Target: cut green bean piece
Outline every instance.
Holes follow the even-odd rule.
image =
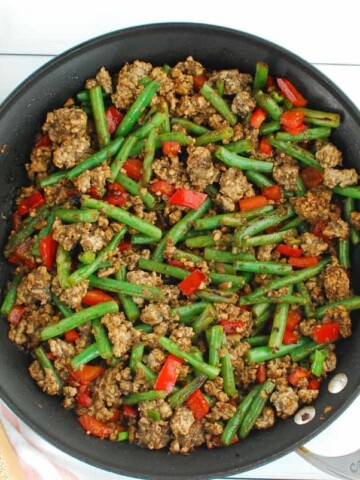
[[[61,393],[63,385],[63,384],[54,367],[52,363],[46,354],[43,348],[41,347],[37,347],[34,351],[37,360],[44,371],[47,370],[51,371],[51,374],[56,383],[57,383],[59,391],[58,393]]]
[[[224,82],[222,81],[217,81],[216,84],[216,88],[218,93],[220,97],[223,97],[224,93]]]
[[[188,248],[202,248],[216,245],[216,242],[213,235],[211,234],[207,234],[209,235],[198,235],[200,236],[190,238],[185,240],[185,243]],[[222,238],[220,242],[225,242],[229,244],[233,243],[232,242],[232,236],[228,235],[225,235],[224,241]]]
[[[70,286],[69,279],[71,268],[72,261],[71,260],[70,252],[64,249],[61,244],[58,244],[56,254],[56,260],[57,272],[59,283],[62,288],[66,288]]]
[[[141,362],[143,357],[145,347],[145,343],[141,343],[132,347],[129,362],[129,366],[132,372],[132,373],[136,373],[136,369],[138,362]]]
[[[219,262],[230,263],[234,263],[235,261],[239,261],[254,260],[254,256],[250,253],[246,252],[237,253],[233,253],[225,251],[213,249],[207,247],[204,251],[204,258],[207,260]]]
[[[340,114],[320,111],[315,110],[306,108],[295,108],[294,111],[299,111],[303,113],[305,117],[304,122],[319,126],[325,126],[333,128],[338,128],[340,125]]]
[[[243,340],[247,343],[252,347],[263,346],[268,344],[269,339],[269,335],[261,335],[257,336],[254,336],[246,338]]]
[[[350,238],[351,242],[353,245],[357,245],[360,241],[360,232],[356,230],[352,224],[351,223],[351,213],[355,211],[355,202],[354,198],[348,197],[344,199],[343,204],[344,219],[350,224]]]
[[[204,384],[208,377],[204,374],[201,374],[195,378],[181,389],[171,395],[168,400],[172,408],[176,408],[180,406],[198,389]]]
[[[147,138],[150,135],[151,131],[159,127],[164,123],[165,119],[165,114],[161,112],[156,112],[144,125],[135,130],[132,134],[134,136],[139,140]]]
[[[210,303],[203,301],[205,302],[197,302],[187,305],[172,308],[171,311],[171,316],[174,317],[179,317],[181,322],[184,318],[192,317],[191,318],[193,319],[203,311],[209,304]]]
[[[319,377],[321,377],[326,358],[328,354],[327,350],[322,349],[321,350],[317,350],[310,356],[311,366],[311,372],[314,376]]]
[[[120,441],[125,441],[129,439],[129,432],[125,431],[121,431],[123,432],[119,432],[117,436],[117,441],[122,442]]]
[[[172,117],[171,122],[172,125],[177,124],[182,126],[190,133],[196,136],[197,136],[203,135],[211,131],[209,129],[201,125],[199,125],[189,120],[188,120],[181,118],[173,118]]]
[[[39,232],[33,245],[31,253],[35,256],[40,256],[39,244],[41,239],[45,237],[50,234],[53,224],[55,220],[55,213],[53,210],[48,216],[46,220],[47,223],[45,227],[42,228]]]
[[[315,168],[320,171],[323,171],[323,169],[318,161],[311,152],[297,145],[291,144],[293,143],[277,140],[273,136],[269,135],[267,138],[270,144],[276,148],[282,151],[295,158],[305,165]]]
[[[221,370],[221,376],[223,379],[223,388],[225,393],[231,398],[237,394],[234,371],[233,366],[231,360],[229,351],[227,347],[227,341],[225,333],[223,336],[223,345],[222,354],[220,358]]]
[[[96,257],[96,256],[95,252],[90,251],[86,251],[78,255],[78,258],[80,262],[86,265],[93,263]]]
[[[126,405],[134,405],[145,401],[149,401],[161,399],[165,399],[167,397],[168,393],[167,391],[155,390],[150,390],[145,392],[137,393],[133,393],[123,399],[123,404]]]
[[[22,275],[16,275],[13,279],[7,292],[4,298],[3,302],[1,306],[0,311],[4,316],[8,317],[9,314],[15,303],[17,295],[17,288],[21,281],[22,277]]]
[[[216,320],[217,316],[216,312],[214,308],[211,304],[210,304],[205,307],[205,308],[200,314],[197,319],[193,322],[192,327],[195,333],[195,334],[199,334],[203,332],[208,329],[209,326]]]
[[[155,197],[151,193],[147,191],[142,189],[139,184],[125,174],[119,173],[116,178],[116,182],[122,186],[126,191],[135,196],[139,196],[142,201],[149,209],[153,208],[156,202]]]
[[[150,133],[145,143],[145,152],[142,171],[142,177],[141,181],[142,185],[148,185],[151,179],[152,175],[152,164],[154,160],[155,156],[155,152],[157,135],[157,132],[154,128]],[[153,204],[148,208],[151,208],[155,204],[155,200],[153,196]]]
[[[319,344],[308,338],[304,338],[306,339],[301,339],[303,340],[302,344],[297,347],[290,352],[290,355],[293,362],[299,362],[309,357],[311,354],[320,349],[322,349],[328,345],[330,344],[328,344],[322,343],[324,344]]]
[[[295,287],[297,291],[306,301],[307,302],[303,304],[303,308],[305,315],[306,319],[313,318],[314,314],[314,308],[310,294],[304,282],[300,282],[295,285]]]
[[[196,146],[200,146],[205,145],[212,143],[217,143],[217,142],[230,139],[233,136],[234,132],[232,128],[230,127],[224,127],[224,128],[214,131],[210,131],[202,135],[196,139],[195,144]]]
[[[276,140],[283,141],[299,142],[321,139],[330,137],[331,129],[327,127],[317,127],[315,128],[310,128],[300,133],[295,135],[285,132],[278,132],[275,136]]]
[[[84,209],[80,210],[76,209],[73,210],[69,209],[59,208],[55,210],[55,215],[62,221],[68,223],[94,223],[98,220],[99,216],[99,211],[92,209]]]
[[[157,243],[157,240],[152,237],[142,234],[135,234],[131,236],[131,243],[134,245],[145,245]]]
[[[113,354],[112,347],[104,326],[102,325],[100,317],[93,320],[92,325],[93,332],[99,352],[99,354],[102,358],[107,359],[111,358]]]
[[[255,92],[255,97],[260,107],[267,112],[272,119],[276,121],[279,120],[280,116],[283,112],[282,108],[276,103],[276,101],[271,98],[271,96],[264,93],[261,90],[256,93]]]
[[[269,69],[268,65],[264,62],[257,62],[256,65],[254,80],[253,85],[253,90],[262,90],[266,85],[268,77],[268,73]]]
[[[218,290],[206,289],[204,290],[198,290],[196,293],[196,297],[213,303],[225,303],[234,304],[238,302],[238,297],[235,293]]]
[[[175,249],[173,253],[173,258],[179,260],[179,261],[184,260],[189,260],[195,262],[201,262],[203,261],[203,257],[199,255],[196,255],[190,252],[184,251],[179,249]]]
[[[360,296],[354,296],[352,297],[335,301],[322,306],[317,308],[315,311],[315,318],[320,319],[318,318],[322,318],[326,311],[330,309],[334,308],[340,305],[343,305],[346,309],[347,311],[351,311],[360,309]]]
[[[145,333],[151,333],[153,330],[151,325],[143,323],[139,323],[141,324],[137,324],[134,328],[137,330],[141,331]]]
[[[350,241],[348,238],[343,240],[339,240],[338,253],[339,264],[344,266],[349,269],[351,265],[350,260]]]
[[[52,294],[51,297],[52,301],[58,309],[64,318],[69,317],[69,316],[74,314],[74,311],[71,309],[54,294]]]
[[[98,141],[100,148],[103,148],[109,144],[110,140],[110,136],[107,119],[106,120],[104,101],[101,86],[96,86],[88,90],[93,115],[95,123],[95,128],[97,133]]]
[[[230,217],[232,216],[236,218],[244,218],[244,220],[249,220],[272,211],[275,208],[271,205],[267,205],[255,209],[242,212],[231,213],[227,213],[204,218],[200,218],[194,221],[194,230],[213,230],[222,226],[221,222],[224,217]]]
[[[209,331],[208,339],[209,351],[209,356],[208,360],[209,364],[219,368],[220,362],[220,352],[222,348],[223,344],[224,334],[224,328],[220,325],[214,325]]]
[[[125,140],[115,158],[112,163],[110,167],[111,173],[111,181],[114,182],[116,178],[123,166],[126,161],[130,156],[130,153],[135,144],[139,140],[134,136],[128,136]]]
[[[135,366],[136,370],[138,371],[140,370],[143,374],[146,381],[151,385],[153,385],[155,382],[157,378],[157,374],[144,364],[142,362],[138,361]]]
[[[125,296],[118,292],[118,296],[121,303],[122,308],[124,311],[126,317],[129,321],[133,323],[140,318],[140,310],[139,308],[132,298]],[[126,282],[126,266],[121,265],[119,269],[115,274],[116,280]]]
[[[355,199],[360,199],[360,187],[355,186],[343,187],[335,186],[337,187],[333,188],[333,192],[339,195],[352,198]]]
[[[242,296],[239,303],[241,305],[249,305],[266,304],[264,303],[273,304],[278,304],[282,303],[290,305],[294,304],[301,305],[305,305],[308,303],[308,299],[304,297],[296,295],[289,294],[279,297],[260,296],[255,298],[249,299],[246,296],[244,301]]]
[[[291,265],[279,262],[267,261],[259,261],[253,260],[251,261],[237,261],[235,264],[238,270],[243,271],[257,273],[261,274],[280,275],[287,275],[292,272],[293,269]]]
[[[303,220],[298,217],[292,219],[284,225],[279,228],[278,232],[282,232],[281,233],[289,230],[289,231],[297,228],[301,228],[305,223]],[[295,234],[294,236],[296,236],[296,230],[294,230]]]
[[[244,170],[258,171],[271,173],[273,169],[273,162],[257,160],[252,158],[243,157],[239,155],[233,153],[224,147],[220,146],[215,151],[215,157],[228,166]]]
[[[54,173],[46,177],[39,179],[39,185],[43,188],[54,185],[60,181],[61,180],[67,177],[69,170],[62,170]]]
[[[277,350],[281,346],[286,326],[287,318],[289,310],[289,303],[282,302],[276,305],[276,307],[273,322],[272,329],[270,334],[268,346],[273,350]],[[288,293],[291,294],[293,287],[291,285],[288,289]]]
[[[261,188],[274,185],[274,181],[270,179],[261,173],[256,171],[246,170],[245,175],[249,181],[250,181],[258,187]]]
[[[92,274],[89,278],[91,286],[115,293],[119,293],[127,296],[144,298],[153,301],[163,301],[165,297],[161,289],[156,287],[144,286],[135,284],[128,282],[116,280],[108,278],[99,278],[93,275]]]
[[[262,124],[259,129],[259,135],[264,136],[262,135],[267,135],[269,134],[277,131],[280,130],[281,126],[280,122],[276,121],[270,121],[272,122],[268,122],[262,123]]]
[[[211,104],[228,122],[233,127],[237,122],[237,117],[231,110],[229,106],[223,98],[206,82],[205,82],[200,90],[201,93]]]
[[[231,142],[225,145],[225,148],[231,152],[236,154],[245,153],[251,152],[253,150],[253,146],[250,140],[248,139],[241,139],[243,140],[239,140],[232,142]]]
[[[309,339],[300,338],[297,343],[289,345],[281,345],[278,350],[273,350],[267,346],[262,346],[253,348],[247,351],[245,355],[246,359],[251,363],[258,363],[269,360],[282,357],[289,354],[297,348],[307,344]]]
[[[100,357],[100,352],[97,343],[95,342],[83,350],[71,360],[71,365],[74,370],[78,370],[81,366],[88,363],[96,358]]]
[[[244,247],[254,247],[258,246],[275,244],[282,243],[285,238],[291,238],[297,236],[297,231],[293,228],[291,228],[286,230],[273,233],[255,236],[248,238],[242,240]]]

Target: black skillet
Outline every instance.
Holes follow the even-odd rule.
[[[28,79],[5,101],[0,110],[0,146],[6,144],[7,148],[0,155],[0,243],[1,251],[9,231],[9,219],[18,187],[27,183],[24,167],[34,143],[34,138],[44,120],[46,112],[61,105],[83,87],[85,79],[90,78],[102,64],[115,73],[124,62],[142,59],[157,65],[167,63],[171,65],[191,54],[209,68],[237,68],[246,72],[253,72],[255,63],[260,60],[267,61],[274,75],[290,77],[314,108],[342,113],[342,126],[334,133],[333,140],[343,152],[346,166],[359,167],[360,114],[348,98],[330,81],[314,68],[288,51],[264,40],[241,32],[207,25],[174,23],[152,25],[122,30],[89,41],[59,56],[40,69]],[[7,326],[5,321],[0,322],[1,345],[0,358],[1,397],[28,425],[57,447],[81,460],[107,470],[144,479],[194,479],[220,477],[245,471],[264,464],[292,451],[320,432],[345,409],[360,391],[360,337],[356,312],[354,318],[354,335],[345,342],[340,342],[337,351],[339,359],[338,371],[347,374],[349,381],[345,390],[336,395],[328,393],[326,383],[322,386],[320,398],[315,402],[317,414],[313,421],[305,425],[296,425],[292,419],[277,422],[271,430],[253,432],[247,440],[231,447],[211,450],[200,449],[187,456],[169,455],[164,451],[148,451],[132,445],[113,443],[86,436],[72,413],[61,408],[59,398],[52,398],[41,392],[27,374],[30,357],[7,340]],[[1,255],[0,284],[2,293],[9,275],[9,268]],[[352,277],[355,290],[359,290],[359,272],[354,251]],[[332,411],[324,413],[325,408],[330,406]]]

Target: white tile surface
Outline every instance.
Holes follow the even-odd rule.
[[[156,0],[148,1],[126,2],[119,0],[98,4],[89,2],[64,0],[58,3],[51,3],[47,0],[0,0],[0,103],[26,77],[56,54],[92,37],[117,29],[141,24],[171,21],[186,21],[215,24],[238,29],[260,36],[286,47],[315,65],[340,87],[356,105],[360,107],[360,51],[358,47],[358,28],[357,2],[350,0],[339,2],[304,0],[300,4],[286,0],[246,2],[224,0],[220,3],[198,2],[183,0],[181,4]],[[360,447],[360,440],[353,425],[360,425],[360,399],[357,399],[349,409],[325,431],[307,445],[311,449],[325,455],[345,454]],[[312,467],[294,453],[240,477],[245,478],[285,478],[322,480],[334,478]],[[88,478],[115,478],[115,476],[90,468]],[[74,473],[79,464],[74,462]]]

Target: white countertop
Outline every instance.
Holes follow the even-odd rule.
[[[333,2],[327,0],[292,2],[284,0],[245,2],[224,0],[220,2],[199,2],[184,0],[178,3],[167,2],[159,0],[130,2],[108,0],[99,4],[82,1],[61,0],[59,4],[45,0],[0,0],[0,103],[27,76],[54,56],[75,45],[92,37],[129,26],[170,21],[182,21],[214,24],[233,28],[257,35],[279,44],[313,64],[341,88],[356,105],[360,107],[360,50],[358,44],[359,25],[356,2],[352,0]],[[306,446],[321,455],[341,455],[360,448],[360,442],[357,430],[352,427],[360,424],[360,397],[334,423]],[[310,466],[293,452],[279,460],[236,478],[276,478],[326,480],[334,478]],[[89,467],[88,478],[115,479],[119,477]],[[75,474],[78,463],[74,462],[73,467]]]

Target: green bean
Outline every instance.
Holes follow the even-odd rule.
[[[298,346],[289,352],[292,360],[294,362],[299,362],[304,359],[308,358],[311,354],[318,350],[323,348],[329,344],[319,344],[308,338],[303,338],[305,339],[300,339],[302,340],[302,344]]]
[[[132,298],[125,296],[118,292],[118,296],[121,303],[122,308],[124,311],[126,317],[129,321],[133,323],[140,318],[140,312],[139,308]],[[116,280],[124,282],[126,279],[126,266],[121,265],[119,269],[115,274]]]
[[[111,174],[111,181],[114,182],[119,173],[127,159],[130,157],[130,153],[135,144],[139,140],[134,136],[128,136],[125,140],[110,166]]]
[[[9,257],[16,247],[29,237],[36,231],[36,227],[38,223],[49,215],[50,211],[50,206],[44,205],[37,209],[35,217],[29,216],[22,222],[20,230],[16,231],[9,239],[4,249],[4,253],[5,257]]]
[[[69,170],[62,170],[54,173],[46,177],[39,179],[39,185],[43,188],[53,185],[57,183],[61,180],[68,177],[67,176]]]
[[[52,301],[58,309],[64,318],[69,317],[69,316],[74,314],[74,311],[71,309],[54,294],[52,292],[51,299]]]
[[[244,218],[244,221],[252,219],[269,212],[275,208],[271,205],[265,205],[267,206],[260,207],[256,209],[246,211],[239,213],[240,212],[232,213],[227,213],[204,218],[200,218],[194,221],[194,230],[213,230],[217,228],[222,226],[221,222],[224,217],[230,217],[232,216],[236,218],[239,217]]]
[[[121,431],[123,432],[119,432],[117,436],[117,441],[125,441],[129,439],[129,432],[125,431]]]
[[[310,109],[306,108],[295,108],[294,111],[298,111],[302,112],[305,116],[304,122],[312,124],[319,126],[325,126],[333,128],[338,128],[340,125],[340,114],[320,111]]]
[[[205,308],[195,320],[192,325],[192,327],[194,331],[197,335],[203,332],[208,329],[209,326],[216,320],[217,316],[216,312],[214,308],[211,304],[208,304]]]
[[[70,285],[77,285],[85,280],[98,269],[100,264],[105,260],[106,260],[110,253],[114,251],[117,247],[125,235],[127,231],[127,227],[122,227],[120,231],[116,232],[109,243],[105,246],[97,256],[94,261],[94,262],[88,265],[85,265],[79,268],[69,276],[68,281]]]
[[[142,258],[141,257],[138,263],[140,268],[144,270],[153,271],[164,275],[169,276],[182,280],[189,276],[190,272],[184,269],[170,265],[155,261]]]
[[[212,284],[217,285],[222,285],[226,283],[231,283],[232,286],[229,288],[235,288],[239,289],[243,287],[245,285],[246,281],[245,277],[232,274],[222,273],[217,273],[209,272],[208,276]]]
[[[69,279],[70,274],[71,270],[71,258],[70,253],[63,248],[61,244],[58,244],[56,254],[56,260],[57,272],[59,283],[61,288],[66,288],[70,286]]]
[[[217,262],[232,263],[236,261],[249,260],[254,260],[254,256],[250,253],[247,252],[235,253],[213,249],[206,247],[204,251],[204,258],[207,260],[215,261]]]
[[[294,285],[297,291],[306,301],[307,302],[303,304],[303,308],[305,315],[306,319],[313,318],[314,314],[314,306],[313,306],[310,294],[304,282],[300,282]]]
[[[264,136],[262,135],[267,135],[269,134],[277,131],[280,130],[281,126],[280,122],[276,121],[272,121],[268,122],[263,122],[259,129],[259,135]]]
[[[255,97],[260,107],[268,113],[273,120],[278,121],[283,111],[281,107],[276,103],[276,101],[271,98],[271,96],[264,93],[260,90],[256,93],[255,92]]]
[[[180,321],[182,324],[184,319],[186,319],[185,320],[189,318],[194,319],[192,318],[200,314],[209,304],[210,303],[203,301],[205,302],[197,302],[190,304],[172,308],[171,311],[171,316],[174,317],[179,317]]]
[[[57,384],[58,386],[59,392],[60,394],[63,386],[63,384],[54,367],[52,363],[41,346],[35,348],[34,352],[37,360],[41,367],[44,371],[48,370],[51,371],[51,374],[53,378]]]
[[[151,81],[150,77],[146,76],[143,76],[139,81],[139,85],[144,86],[148,85]]]
[[[216,88],[218,93],[220,97],[223,97],[224,93],[224,82],[222,81],[217,81],[216,84]]]
[[[245,396],[239,404],[234,415],[229,419],[225,427],[221,436],[221,442],[225,445],[229,445],[235,436],[242,422],[254,399],[258,394],[262,386],[263,385],[257,385]]]
[[[153,301],[163,301],[165,297],[161,289],[156,287],[139,285],[128,282],[116,280],[108,278],[99,278],[93,275],[92,274],[89,278],[91,286],[102,289],[108,291],[132,297],[138,297],[147,299]]]
[[[98,220],[99,216],[99,211],[92,209],[82,209],[84,210],[76,209],[72,209],[59,208],[55,210],[55,215],[62,221],[68,223],[94,223]]]
[[[157,240],[156,240],[152,237],[142,234],[135,234],[131,236],[131,243],[134,245],[145,245],[157,243]]]
[[[90,251],[86,251],[78,255],[78,258],[80,262],[86,265],[92,264],[96,257],[96,256],[95,252]]]
[[[310,356],[311,366],[311,372],[314,376],[319,377],[321,376],[327,355],[328,351],[321,349],[323,350],[317,350]]]
[[[248,410],[247,411],[239,429],[239,436],[243,439],[248,436],[262,412],[271,394],[275,388],[275,383],[269,380],[267,380],[262,384],[260,389],[256,394]]]
[[[137,216],[130,213],[128,211],[110,204],[104,201],[97,200],[92,198],[85,198],[82,202],[84,207],[95,208],[93,209],[99,210],[109,217],[114,219],[131,227],[139,231],[140,232],[155,238],[160,239],[162,235],[161,229],[144,220],[137,217]]]
[[[151,325],[143,323],[139,323],[141,324],[137,324],[134,328],[137,330],[141,331],[145,333],[151,333],[153,330],[151,326]]]
[[[254,80],[253,85],[253,89],[254,91],[258,90],[262,90],[266,85],[268,77],[268,73],[269,69],[268,65],[264,62],[257,62],[256,65]]]
[[[349,269],[351,265],[350,260],[350,242],[348,238],[343,240],[339,240],[338,253],[339,264],[344,266]]]
[[[276,101],[276,103],[283,103],[285,100],[285,98],[283,94],[277,91],[274,90],[269,93],[269,94],[274,101]]]
[[[209,234],[205,235],[201,235],[187,239],[186,239],[185,243],[188,248],[201,248],[209,246],[215,246],[216,242],[213,235],[212,234]],[[231,236],[226,236],[229,240],[228,244],[229,243],[231,243]]]
[[[14,305],[16,300],[17,294],[17,288],[21,281],[22,277],[22,275],[16,275],[13,279],[7,292],[4,298],[3,302],[1,306],[0,311],[4,316],[8,317],[10,312]]]
[[[223,390],[230,398],[236,395],[237,393],[235,382],[235,378],[234,371],[229,351],[227,347],[227,341],[225,333],[223,336],[223,342],[222,355],[220,356],[221,372],[221,376],[223,379]]]
[[[135,366],[136,370],[138,371],[140,370],[143,374],[146,381],[147,382],[151,385],[153,385],[155,382],[157,378],[157,375],[148,367],[142,363],[143,362],[138,361]]]
[[[208,363],[218,368],[220,364],[220,352],[222,348],[223,344],[224,334],[224,328],[220,325],[215,325],[209,330],[208,341],[208,348],[209,354]]]
[[[147,191],[143,191],[139,184],[125,174],[119,173],[116,178],[116,182],[122,186],[126,191],[135,196],[139,196],[142,201],[149,209],[153,208],[156,202],[155,197],[151,193]]]
[[[145,343],[141,343],[132,347],[129,362],[129,366],[133,374],[136,373],[137,364],[142,361],[143,356],[145,347]]]
[[[142,177],[141,181],[142,185],[148,185],[151,179],[152,175],[152,164],[154,160],[157,134],[157,132],[154,128],[150,133],[145,143],[145,152],[142,173]],[[155,198],[154,201],[155,203]]]
[[[356,310],[360,308],[360,296],[354,296],[352,297],[335,301],[322,306],[317,308],[315,311],[315,318],[320,319],[318,318],[322,318],[326,311],[330,309],[334,308],[340,305],[343,305],[346,309],[347,311],[351,311]]]
[[[235,293],[217,290],[207,289],[203,290],[198,290],[196,293],[197,298],[198,298],[214,303],[225,303],[234,304],[238,302],[238,297]]]
[[[126,397],[124,397],[123,402],[124,405],[134,405],[145,401],[149,401],[161,399],[165,399],[168,394],[168,392],[167,391],[155,390],[149,390],[144,392],[138,393],[133,393]]]
[[[39,246],[40,240],[50,234],[53,224],[55,220],[55,213],[53,210],[48,216],[46,220],[47,224],[40,230],[33,245],[31,253],[35,256],[39,256],[40,254]]]
[[[228,122],[233,127],[237,122],[237,117],[231,110],[229,106],[223,98],[206,82],[205,82],[200,90],[201,93],[211,104]]]
[[[286,326],[287,319],[289,310],[289,303],[282,302],[276,305],[274,317],[268,345],[272,350],[277,350],[281,346]],[[288,293],[291,294],[292,292],[293,286],[288,287]]]
[[[188,231],[191,227],[192,223],[206,213],[210,208],[212,204],[211,200],[208,197],[197,210],[191,210],[178,222],[171,228],[161,240],[158,244],[156,249],[153,255],[153,260],[160,261],[163,259],[163,255],[166,245],[167,240],[170,238],[175,246],[178,243]]]
[[[318,170],[322,171],[323,169],[318,161],[311,152],[304,149],[297,145],[294,145],[288,142],[277,140],[272,136],[267,136],[268,140],[271,145],[280,150],[295,158],[305,165],[310,166]]]
[[[105,114],[105,110],[104,101],[102,93],[102,90],[100,86],[96,86],[88,90],[93,115],[95,123],[95,128],[97,133],[98,141],[100,148],[102,148],[108,145],[110,141],[110,135],[107,120]]]
[[[296,181],[296,187],[295,196],[300,197],[304,196],[306,192],[306,188],[304,183],[300,175],[298,175]]]
[[[225,273],[231,275],[236,275],[237,273],[237,269],[235,265],[219,262],[211,262],[209,266],[211,271],[218,273]],[[243,277],[246,283],[250,282],[249,281],[247,272],[245,274],[241,276]]]
[[[237,261],[236,266],[238,270],[243,271],[263,274],[278,275],[288,275],[293,270],[291,265],[279,262],[269,261],[260,261],[252,260],[250,261]]]
[[[252,151],[253,150],[253,146],[250,140],[248,139],[241,139],[243,140],[239,140],[232,142],[231,142],[225,145],[225,148],[231,152],[236,154],[243,153],[247,153]]]
[[[300,133],[295,135],[285,132],[278,132],[275,136],[276,140],[281,141],[292,141],[297,142],[308,141],[326,138],[330,137],[331,129],[327,127],[318,127],[314,128],[310,128]]]
[[[100,356],[105,359],[110,359],[113,355],[111,343],[110,342],[104,326],[102,325],[100,317],[93,320],[92,325],[93,332],[99,352]]]
[[[247,343],[252,347],[264,346],[268,344],[269,339],[269,335],[261,335],[257,336],[254,336],[243,339],[246,343]]]
[[[274,306],[270,304],[270,308],[267,310],[255,320],[255,326],[256,328],[252,331],[252,335],[258,335],[263,329],[266,326],[270,319],[272,319],[274,311],[272,307]]]
[[[360,199],[360,187],[356,186],[343,187],[335,186],[337,187],[333,188],[333,192],[339,195],[352,198],[355,199]]]
[[[258,187],[260,188],[274,185],[274,181],[270,179],[261,173],[256,171],[246,170],[245,175],[249,181],[250,181]]]
[[[162,68],[163,68],[163,69],[167,75],[169,75],[172,69],[171,68],[168,64],[165,63]]]
[[[89,103],[90,101],[89,90],[87,89],[85,90],[80,91],[76,94],[76,98],[79,103]],[[104,99],[105,97],[106,99],[107,95],[103,90],[101,92]]]
[[[131,134],[140,140],[146,138],[150,135],[151,131],[161,126],[164,122],[166,117],[165,113],[160,112],[156,112],[146,123],[137,129]]]
[[[349,223],[350,227],[350,238],[351,242],[353,245],[357,245],[360,241],[360,234],[354,227],[351,223],[351,213],[355,211],[355,201],[352,197],[348,197],[344,199],[343,204],[343,208],[344,216],[345,220]]]
[[[200,374],[200,375],[196,377],[190,382],[182,388],[176,392],[171,395],[168,400],[172,408],[176,408],[180,406],[198,389],[204,384],[208,377],[204,374]]]
[[[297,228],[301,228],[301,226],[305,225],[305,222],[301,219],[298,217],[294,217],[296,218],[292,219],[284,225],[280,227],[277,233],[281,232],[289,231]],[[295,237],[297,233],[295,229],[294,231],[294,235]]]
[[[294,295],[288,294],[280,297],[258,296],[260,297],[253,298],[249,300],[245,296],[240,298],[240,305],[249,305],[266,304],[264,303],[273,304],[278,304],[282,303],[290,305],[295,304],[301,305],[305,305],[308,303],[308,299],[298,295]]]
[[[153,97],[157,91],[160,87],[160,83],[155,81],[151,81],[148,85],[146,85],[142,91],[135,100],[128,110],[126,114],[122,120],[119,126],[115,132],[115,137],[124,137],[130,132],[145,110],[150,103]]]
[[[196,136],[202,135],[205,134],[210,131],[209,129],[201,125],[199,125],[189,120],[188,120],[181,118],[173,118],[172,117],[171,122],[172,125],[176,124],[180,125],[185,128],[188,132]]]
[[[170,132],[168,133],[162,133],[158,136],[158,140],[156,143],[156,148],[157,148],[161,147],[163,142],[174,141],[179,143],[182,145],[187,145],[191,143],[192,143],[192,138],[180,132]]]
[[[217,143],[217,142],[230,139],[233,136],[234,132],[232,128],[230,127],[225,127],[223,128],[218,130],[206,132],[206,133],[196,138],[195,145],[198,146],[206,145],[212,143]]]
[[[284,238],[296,236],[298,232],[294,228],[290,228],[290,229],[282,231],[275,232],[270,234],[265,234],[243,239],[243,245],[246,247],[254,247],[258,246],[275,244],[283,242]]]
[[[201,362],[196,359],[190,354],[186,352],[181,350],[179,346],[174,342],[167,338],[162,335],[159,339],[160,345],[166,350],[178,357],[189,363],[193,368],[195,368],[205,375],[210,379],[214,379],[219,375],[220,371],[217,367],[210,365],[204,362]]]
[[[89,346],[84,349],[71,360],[71,365],[74,370],[78,370],[81,366],[88,363],[101,355],[97,344],[96,342]]]
[[[253,348],[247,351],[245,355],[246,359],[251,363],[259,363],[284,356],[289,354],[297,348],[302,347],[307,344],[309,339],[305,338],[300,338],[297,343],[288,345],[281,345],[278,350],[274,350],[267,346],[262,346]]]
[[[243,170],[259,171],[271,173],[273,169],[273,162],[257,160],[252,158],[243,157],[233,153],[226,149],[225,147],[219,146],[215,151],[215,155],[217,159],[224,163],[225,165]]]
[[[173,253],[173,258],[179,260],[179,261],[184,260],[189,260],[195,262],[201,262],[203,261],[203,257],[199,255],[196,255],[192,253],[178,249],[175,249]]]
[[[268,303],[261,303],[257,304],[253,304],[255,305],[252,307],[252,316],[256,319],[264,314],[265,311],[269,310],[270,306],[270,304]]]
[[[102,317],[108,313],[116,313],[119,309],[118,305],[113,301],[109,301],[86,308],[55,323],[53,323],[45,327],[41,332],[40,336],[42,341],[61,335],[70,330],[76,328],[85,323],[98,317]]]
[[[152,419],[156,421],[160,421],[161,419],[161,415],[159,411],[157,410],[147,410],[146,414],[148,418]]]

